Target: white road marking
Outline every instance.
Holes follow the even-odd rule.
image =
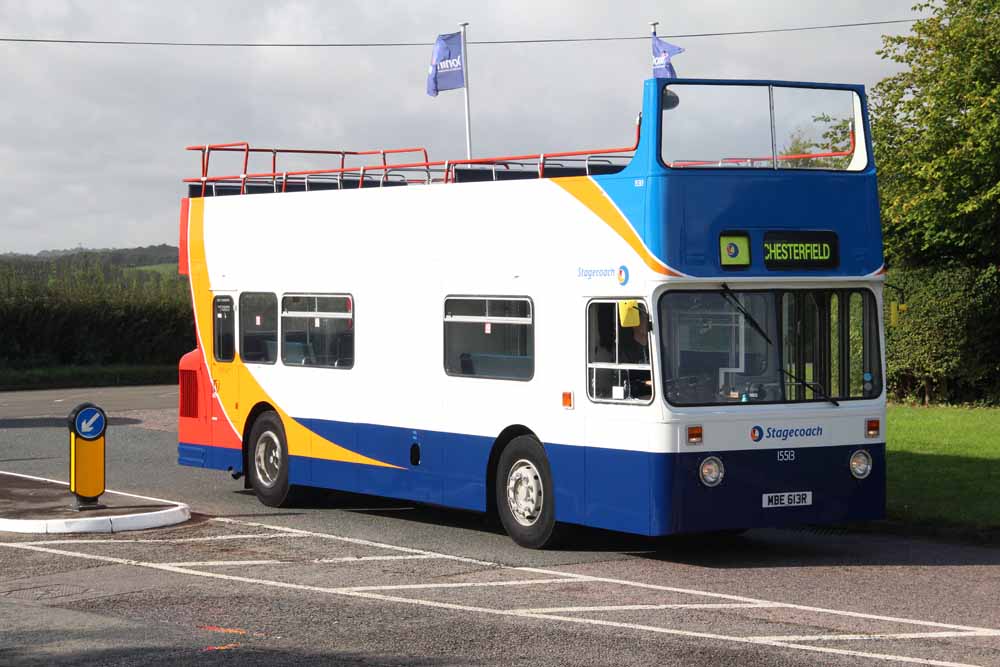
[[[300,529],[221,517],[210,519],[212,521],[248,527],[261,528],[281,532],[337,541],[364,546],[415,554],[430,555],[439,558],[496,568],[507,567],[497,563],[425,550],[360,539],[341,536]]]
[[[355,592],[403,590],[440,589],[476,587],[519,586],[565,583],[574,583],[576,580],[559,577],[560,578],[475,582],[435,583],[429,584],[410,584],[365,586],[340,588],[335,590],[343,592]]]
[[[1000,632],[994,629],[959,625],[912,619],[871,614],[788,603],[782,603],[783,607],[819,613],[921,626],[936,627],[954,630],[967,631]],[[771,601],[761,599],[682,588],[666,586],[613,578],[599,577],[568,572],[561,572],[564,576],[573,577],[578,577],[584,580],[616,584],[652,590],[657,590],[752,603],[767,603]],[[553,574],[557,571],[542,568],[518,567],[513,569],[544,574]]]
[[[36,541],[26,542],[22,544],[46,546],[50,545],[89,544],[168,544],[239,540],[293,539],[307,537],[302,535],[288,534],[259,534],[247,534],[225,535],[185,538],[139,539],[69,539]]]
[[[577,613],[586,612],[632,611],[649,610],[688,609],[742,609],[765,608],[780,608],[789,606],[781,603],[670,603],[668,604],[646,604],[624,605],[596,606],[563,607],[543,608],[524,608],[511,610],[527,614]]]
[[[108,489],[104,492],[129,497],[161,503],[169,505],[176,505],[181,504],[175,501],[140,495]],[[0,475],[7,475],[21,478],[47,482],[65,486],[69,486],[69,483],[64,481],[24,474],[5,471],[0,471]]]
[[[830,641],[843,640],[850,641],[873,640],[925,639],[971,637],[983,637],[1000,636],[1000,631],[987,631],[951,631],[912,633],[882,633],[860,634],[839,634],[796,636],[764,636],[750,637],[754,639],[764,641],[795,642],[810,641]]]
[[[958,663],[810,645],[723,635],[577,617],[529,613],[384,595],[373,592],[339,588],[329,588],[195,570],[154,563],[54,549],[41,546],[0,542],[0,546],[113,563],[148,568],[180,574],[295,590],[324,593],[452,610],[529,619],[543,619],[564,622],[644,631],[679,636],[794,649],[805,651],[851,656],[940,667],[975,667],[966,663]]]
[[[970,667],[965,664],[905,656],[875,653],[796,643],[774,639],[731,636],[579,617],[506,610],[392,596],[355,588],[329,588],[202,571],[169,565],[75,552],[22,543],[0,543],[0,546],[113,563],[137,566],[180,574],[296,590],[325,593],[429,607],[487,614],[629,629],[671,635],[777,647],[806,651],[943,667]],[[306,535],[416,554],[432,555],[457,561],[476,563],[500,568],[556,575],[560,580],[596,581],[657,590],[667,590],[711,597],[758,603],[770,602],[752,598],[670,587],[528,567],[507,567],[496,563],[364,540],[271,525],[227,519],[219,519],[224,522],[247,526],[254,526],[290,534]],[[966,630],[981,636],[1000,634],[997,630],[904,619],[788,604],[784,607],[873,619]]]
[[[349,563],[373,561],[433,559],[437,556],[419,555],[366,556],[353,556],[304,560],[277,559],[273,560],[247,560],[237,561],[229,560],[207,561],[183,561],[163,563],[161,564],[179,567],[244,566],[286,564],[320,564]]]
[[[359,561],[379,561],[402,560],[437,559],[441,557],[431,554],[412,554],[408,555],[399,555],[369,556],[355,557],[351,556],[343,557],[318,559],[312,562],[321,563],[340,563],[345,562],[347,563]]]
[[[523,566],[508,566],[498,563],[361,539],[351,538],[287,527],[220,517],[210,520],[238,525],[324,538],[392,550],[414,553],[431,554],[442,558],[500,568],[595,582],[609,583],[652,590],[656,590],[756,604],[770,604],[776,602],[763,599],[691,589],[658,585],[628,580],[579,574],[571,572]],[[993,629],[862,613],[789,603],[780,603],[784,607],[806,611],[859,618],[971,632],[998,632]]]

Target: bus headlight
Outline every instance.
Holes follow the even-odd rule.
[[[851,456],[849,464],[852,475],[858,479],[864,479],[870,474],[872,467],[872,459],[870,454],[865,450],[857,450]]]
[[[701,482],[708,487],[714,487],[720,484],[723,479],[725,473],[722,461],[718,457],[710,456],[703,460],[699,467],[699,474]]]

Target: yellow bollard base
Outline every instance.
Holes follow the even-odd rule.
[[[74,494],[74,501],[70,508],[76,511],[81,511],[105,509],[107,506],[98,502],[99,497],[85,497]]]

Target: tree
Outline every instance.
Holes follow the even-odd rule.
[[[850,150],[851,119],[846,118],[838,119],[826,114],[819,114],[812,117],[813,124],[809,126],[799,126],[791,132],[786,144],[778,152],[779,156],[790,156],[820,154],[835,152],[845,152]],[[845,169],[851,160],[850,156],[838,157],[814,157],[783,160],[780,164],[781,168],[824,169]],[[823,129],[820,140],[814,138],[814,131]]]
[[[879,174],[887,258],[894,264],[908,266],[949,265],[986,266],[1000,262],[1000,98],[1000,4],[997,0],[935,0],[915,5],[914,11],[930,11],[930,17],[916,21],[911,35],[885,36],[879,55],[906,66],[906,70],[883,80],[874,87],[872,105],[873,130]]]

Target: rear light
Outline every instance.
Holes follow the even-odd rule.
[[[870,439],[879,437],[880,433],[880,419],[867,419],[866,422],[865,436]]]
[[[686,432],[687,436],[687,444],[692,445],[699,445],[703,443],[703,427],[700,425],[687,426]]]

